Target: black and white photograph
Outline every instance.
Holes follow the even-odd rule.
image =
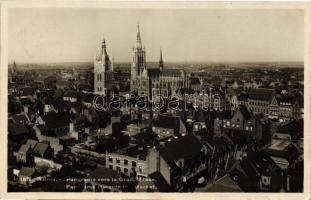
[[[166,8],[138,7],[113,7],[93,8],[81,7],[7,8],[7,105],[6,121],[7,127],[6,137],[7,159],[6,193],[57,192],[150,193],[304,193],[304,169],[304,107],[305,35],[305,12],[298,9],[248,9]]]

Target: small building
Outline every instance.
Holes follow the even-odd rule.
[[[27,166],[31,166],[34,162],[34,153],[33,149],[30,145],[26,144],[23,144],[18,151],[16,155],[16,161],[19,162],[26,164]]]

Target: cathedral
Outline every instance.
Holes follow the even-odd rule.
[[[131,71],[130,86],[131,92],[133,92],[140,96],[146,96],[149,100],[153,100],[157,97],[167,98],[175,94],[180,89],[185,88],[189,88],[189,78],[184,70],[174,69],[165,69],[162,55],[162,51],[160,48],[160,54],[159,63],[157,68],[148,68],[146,62],[146,52],[145,48],[142,43],[140,32],[139,25],[138,26],[136,41],[133,47],[133,54],[131,66]],[[103,39],[100,53],[95,55],[94,60],[94,94],[105,95],[109,93],[113,92],[114,81],[113,60],[108,55],[106,48],[106,44],[105,39]]]
[[[113,91],[114,78],[113,65],[113,60],[112,55],[110,58],[108,55],[106,48],[106,43],[104,37],[103,39],[100,53],[95,55],[94,60],[94,93],[100,95],[105,95]]]
[[[161,96],[162,97],[167,98],[176,93],[180,89],[189,87],[189,80],[184,70],[170,69],[165,69],[162,54],[162,50],[160,50],[160,55],[159,64],[157,68],[148,68],[146,64],[146,52],[141,40],[139,25],[138,26],[136,41],[133,47],[133,55],[131,69],[131,91],[136,92],[140,96],[147,96],[149,100],[153,100],[157,97]]]

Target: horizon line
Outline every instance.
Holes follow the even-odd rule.
[[[216,64],[235,63],[242,63],[240,64],[247,63],[304,63],[304,61],[167,61],[163,63],[212,63]],[[7,63],[10,64],[16,63],[25,64],[55,64],[60,63],[58,64],[65,63],[93,63],[93,61],[35,61],[29,62],[21,61],[23,62],[15,61],[11,61]],[[129,61],[115,61],[114,64],[121,63],[132,63]],[[145,63],[158,63],[158,61],[149,61]]]

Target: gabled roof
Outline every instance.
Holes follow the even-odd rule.
[[[28,139],[26,143],[26,145],[28,145],[32,148],[34,148],[38,142],[38,141],[32,139]]]
[[[26,144],[25,144],[21,145],[21,146],[18,152],[23,153],[25,153],[31,148],[30,145]]]
[[[49,144],[43,142],[39,142],[39,144],[38,142],[34,149],[35,153],[37,153],[41,155],[45,155],[44,154],[48,148],[49,146]]]
[[[256,89],[251,89],[249,92],[249,99],[262,100],[267,101],[271,101],[273,96],[274,96],[275,92],[273,89],[261,88],[254,88]]]

